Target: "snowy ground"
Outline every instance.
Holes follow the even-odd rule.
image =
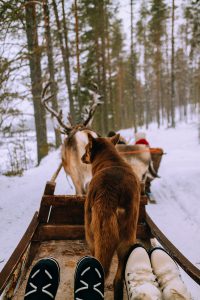
[[[153,184],[152,189],[158,204],[152,204],[148,205],[148,212],[156,223],[167,236],[183,253],[187,257],[198,267],[200,267],[200,253],[199,249],[200,241],[200,235],[199,231],[200,223],[199,197],[200,191],[200,186],[199,182],[200,174],[200,148],[197,137],[197,127],[196,123],[191,123],[187,125],[179,125],[176,130],[170,129],[158,129],[151,127],[146,134],[152,147],[162,147],[167,154],[163,158],[159,172],[161,179],[156,180]],[[58,165],[60,160],[60,153],[58,151],[52,153],[42,161],[40,166],[25,172],[23,177],[17,177],[9,178],[4,176],[0,176],[0,260],[0,270],[2,269],[24,232],[32,217],[34,212],[38,209],[39,205],[46,181],[50,179]],[[56,194],[68,193],[73,194],[74,190],[66,179],[63,169],[57,181]],[[194,300],[200,300],[200,288],[183,273],[182,275],[185,281],[192,293]],[[129,140],[133,137],[133,130],[122,130],[121,134]]]

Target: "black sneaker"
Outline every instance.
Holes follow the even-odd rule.
[[[28,279],[24,298],[26,300],[48,300],[55,299],[55,298],[60,280],[60,270],[58,262],[55,259],[51,258],[45,258],[40,260],[34,265],[34,266],[31,271]]]
[[[104,299],[104,271],[102,266],[98,260],[93,257],[87,256],[79,260],[76,267],[74,285],[74,300],[100,300]]]

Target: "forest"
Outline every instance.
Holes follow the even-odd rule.
[[[186,122],[192,115],[200,116],[200,0],[128,0],[124,1],[110,0],[40,0],[36,1],[28,0],[0,0],[0,150],[1,155],[9,158],[1,164],[0,173],[6,175],[20,175],[26,169],[39,163],[43,157],[47,155],[50,150],[59,147],[63,138],[57,129],[53,127],[50,114],[46,112],[41,103],[41,96],[44,85],[51,80],[52,108],[57,111],[63,110],[64,120],[70,114],[73,124],[81,123],[86,109],[91,103],[90,91],[95,83],[101,95],[103,104],[96,111],[92,127],[103,136],[110,130],[117,130],[132,127],[135,132],[142,126],[147,129],[152,122],[156,123],[158,127],[176,128],[177,122],[182,121]],[[199,138],[200,136],[200,117],[198,117],[199,123]],[[34,143],[34,150],[29,148]]]

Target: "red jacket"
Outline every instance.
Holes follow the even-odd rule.
[[[145,139],[140,139],[136,142],[134,143],[137,144],[143,144],[149,146],[150,146],[147,140]]]

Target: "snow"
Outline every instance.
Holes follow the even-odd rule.
[[[166,153],[163,157],[159,171],[160,179],[156,179],[152,185],[152,190],[158,203],[154,204],[149,204],[147,209],[151,217],[159,227],[181,252],[194,264],[198,267],[200,266],[200,253],[199,249],[200,241],[200,235],[199,231],[200,223],[200,213],[198,201],[199,201],[200,187],[199,181],[200,175],[200,146],[198,143],[198,136],[197,125],[194,121],[187,124],[179,124],[176,129],[167,129],[163,128],[159,129],[152,125],[147,132],[147,137],[152,147],[162,147]],[[49,154],[38,167],[26,171],[22,177],[10,177],[0,176],[0,236],[1,240],[0,247],[0,268],[1,270],[14,249],[21,238],[35,211],[38,210],[46,181],[50,180],[52,175],[58,166],[60,161],[60,149]],[[73,194],[74,190],[71,185],[70,178],[67,182],[65,173],[62,169],[57,181],[56,194]],[[199,300],[200,291],[200,287],[193,282],[184,272],[181,272],[183,278],[192,294],[194,300]],[[120,130],[120,133],[128,140],[133,141],[133,129]]]

